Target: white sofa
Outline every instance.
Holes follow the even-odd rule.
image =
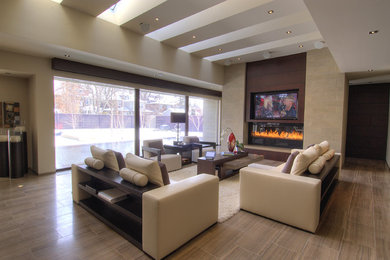
[[[142,241],[135,242],[138,247],[155,259],[160,259],[166,256],[203,231],[218,221],[218,213],[219,181],[217,177],[206,174],[202,174],[188,178],[178,182],[159,187],[153,184],[143,187],[138,187],[122,180],[116,171],[106,168],[97,170],[84,166],[72,165],[72,190],[74,202],[84,207],[89,204],[84,203],[95,196],[79,186],[94,179],[98,179],[113,187],[121,190],[130,195],[136,205],[142,205]],[[118,206],[112,206],[105,206],[105,212],[109,211],[113,214],[121,214],[115,210]],[[95,209],[86,207],[87,210],[93,212]],[[115,223],[106,223],[110,226],[115,226]],[[99,215],[100,210],[98,209],[94,215]],[[127,225],[133,225],[131,221]],[[97,217],[103,221],[102,217]]]
[[[300,175],[287,174],[282,172],[283,164],[277,167],[264,167],[254,164],[240,170],[240,205],[241,209],[269,218],[309,231],[314,233],[319,223],[321,211],[330,195],[330,192],[338,176],[339,162],[340,155],[336,154],[330,160],[326,162],[320,173],[316,175],[305,172]]]

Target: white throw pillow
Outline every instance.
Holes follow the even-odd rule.
[[[126,168],[122,168],[119,172],[119,175],[125,180],[138,186],[144,187],[148,182],[148,180],[147,176],[131,169]]]
[[[319,146],[321,150],[320,151],[320,155],[321,155],[328,151],[330,146],[329,147],[329,143],[328,141],[324,141],[320,143]]]
[[[93,145],[90,147],[92,156],[96,159],[98,159],[104,162],[105,167],[106,167],[119,172],[119,167],[117,159],[115,154],[112,150],[108,150],[102,149],[94,145]]]
[[[328,150],[326,153],[325,152],[322,156],[327,160],[328,160],[332,159],[335,153],[335,150],[333,149]]]
[[[319,157],[320,149],[319,145],[315,145],[310,147],[301,153],[297,155],[294,161],[291,169],[290,174],[295,175],[300,175],[307,170],[308,166],[315,160]]]
[[[309,165],[308,169],[311,174],[316,174],[320,173],[324,166],[326,162],[326,161],[325,157],[321,156],[319,156],[316,160]]]
[[[86,165],[97,170],[101,170],[104,166],[104,162],[102,160],[96,159],[92,157],[87,157],[84,161]]]
[[[157,161],[142,158],[138,156],[128,153],[126,156],[125,160],[126,166],[127,168],[132,169],[146,175],[151,183],[153,183],[159,186],[164,186],[164,184],[161,171]]]

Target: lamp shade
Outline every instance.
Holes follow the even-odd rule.
[[[172,112],[171,115],[170,122],[173,123],[185,123],[186,121],[186,115],[187,114],[183,113]]]

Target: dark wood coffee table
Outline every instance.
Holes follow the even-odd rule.
[[[226,177],[224,172],[221,170],[224,163],[230,161],[231,161],[248,156],[248,152],[241,152],[236,154],[227,156],[220,155],[219,153],[216,155],[214,159],[210,160],[203,157],[198,158],[197,167],[197,174],[205,173],[208,174],[215,175],[215,171],[217,170],[218,172],[218,176],[220,179],[224,179]]]

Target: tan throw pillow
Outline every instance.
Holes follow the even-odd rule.
[[[325,152],[322,156],[327,160],[328,160],[332,159],[335,153],[335,150],[333,149],[328,150],[326,153]]]
[[[290,174],[289,173],[291,172],[292,166],[296,157],[299,153],[299,151],[295,151],[291,153],[288,158],[285,164],[284,165],[283,170],[282,168],[281,172],[286,173]]]
[[[164,186],[164,183],[162,177],[161,171],[157,161],[142,158],[137,156],[130,153],[129,152],[126,156],[125,160],[126,166],[127,168],[132,169],[146,175],[151,183],[155,184],[159,186]]]
[[[114,151],[115,150],[107,149],[109,151],[115,152],[113,153],[115,154],[118,165],[119,170],[126,167],[124,159],[122,153]]]
[[[108,150],[102,149],[94,145],[93,145],[90,147],[92,156],[96,159],[98,159],[104,162],[105,167],[106,167],[119,172],[120,169],[119,168],[118,162],[114,152]]]
[[[293,163],[290,174],[295,175],[300,175],[307,170],[308,166],[315,160],[317,159],[319,155],[320,149],[319,145],[315,144],[317,145],[312,146],[301,153],[297,155]]]
[[[309,165],[308,169],[311,174],[316,174],[320,173],[324,166],[326,162],[326,161],[325,157],[321,156],[319,156],[316,160]]]
[[[319,146],[321,150],[320,151],[320,155],[321,155],[328,151],[330,146],[329,147],[329,143],[328,141],[324,141],[320,143]]]
[[[84,161],[86,165],[97,170],[102,170],[100,169],[104,168],[104,162],[98,159],[96,159],[92,157],[87,157]]]
[[[124,168],[119,171],[119,175],[125,180],[138,186],[144,187],[143,186],[147,185],[148,181],[148,180],[147,176],[131,169],[125,168]]]

